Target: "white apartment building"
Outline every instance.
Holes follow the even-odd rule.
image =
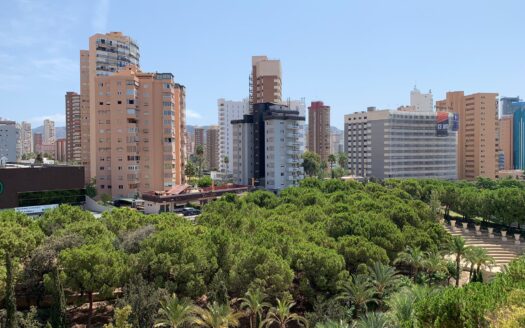
[[[220,171],[231,174],[233,170],[232,162],[233,158],[233,149],[234,145],[233,140],[233,126],[230,121],[242,119],[244,115],[249,114],[249,102],[247,98],[241,101],[225,100],[223,97],[217,100],[218,110],[219,134],[219,151]],[[224,158],[228,156],[229,164],[224,164]]]
[[[0,120],[0,159],[6,157],[8,162],[16,162],[17,158],[17,146],[19,139],[19,131],[14,121]]]
[[[56,135],[55,122],[51,120],[45,118],[43,128],[44,128],[43,133],[43,138],[42,143],[45,144],[51,145],[55,143],[56,139]]]
[[[33,136],[31,127],[31,123],[23,121],[21,123],[17,124],[17,128],[19,129],[19,139],[18,143],[19,151],[18,150],[19,156],[21,156],[25,154],[33,152]]]
[[[345,146],[348,157],[348,168],[351,174],[364,177],[387,178],[420,178],[457,179],[456,151],[457,147],[457,124],[453,122],[455,116],[453,113],[413,112],[386,110],[376,110],[371,106],[368,111],[345,115]]]
[[[410,95],[410,106],[417,112],[433,112],[434,110],[433,95],[429,89],[429,93],[421,93],[415,86]]]

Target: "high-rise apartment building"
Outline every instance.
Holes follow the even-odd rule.
[[[367,111],[345,115],[345,144],[348,160],[348,168],[351,174],[364,177],[387,178],[424,178],[457,179],[456,160],[456,154],[457,134],[455,130],[457,115],[450,113],[444,113],[384,110],[375,110],[375,107],[369,107]]]
[[[250,77],[250,98],[249,100],[251,105],[259,103],[281,103],[282,97],[282,92],[281,65],[280,60],[270,60],[265,56],[252,56],[252,71]]]
[[[446,99],[436,102],[436,111],[453,112],[459,114],[458,149],[458,178],[463,179],[472,180],[480,176],[494,179],[499,168],[498,162],[499,142],[498,100],[497,93],[477,93],[470,95],[464,95],[464,91],[457,91],[455,92],[447,92]]]
[[[501,117],[506,116],[512,116],[514,112],[515,111],[519,109],[524,108],[525,108],[520,105],[521,102],[523,104],[519,97],[501,97],[500,99],[501,107],[501,111],[500,115]]]
[[[194,144],[195,150],[198,146],[202,146],[205,150],[206,136],[206,129],[202,127],[195,127],[194,130]]]
[[[96,110],[96,103],[91,100],[98,96],[96,89],[96,78],[100,76],[109,76],[123,69],[129,65],[140,67],[139,62],[140,57],[138,44],[132,39],[119,32],[111,32],[104,34],[95,34],[89,38],[89,50],[80,50],[80,87],[81,137],[81,161],[86,170],[85,175],[87,181],[96,176],[96,162],[91,161],[96,151],[98,142],[95,138],[97,121],[95,120]]]
[[[24,155],[25,154],[33,152],[33,136],[31,127],[31,123],[23,121],[18,125],[19,133],[19,146],[20,150],[19,152],[20,156]]]
[[[335,128],[331,128],[330,141],[330,154],[334,154],[334,155],[339,153],[344,152],[344,132]]]
[[[41,133],[34,133],[33,136],[33,148],[35,153],[42,153],[42,150],[43,138]]]
[[[75,92],[67,92],[65,96],[66,122],[66,161],[71,162],[82,163],[81,127],[80,97],[80,95]]]
[[[513,170],[513,116],[505,115],[507,116],[502,116],[499,120],[499,138],[500,150],[498,158],[498,170]]]
[[[174,82],[172,73],[143,73],[134,65],[110,75],[102,75],[95,78],[95,96],[90,99],[95,106],[95,130],[96,149],[90,160],[96,164],[97,190],[101,193],[106,193],[115,198],[133,197],[142,192],[153,190],[164,190],[184,182],[184,170],[185,144],[184,140],[185,124],[185,94],[184,87]]]
[[[233,143],[233,126],[230,121],[237,120],[241,120],[245,114],[249,114],[250,108],[248,98],[241,101],[226,100],[222,98],[217,100],[218,106],[219,138],[219,154],[220,168],[221,172],[232,173],[232,162],[234,144]],[[225,157],[228,157],[228,163],[225,163]]]
[[[420,112],[434,112],[433,96],[431,92],[427,93],[421,93],[415,86],[410,95],[410,105],[415,111]]]
[[[215,171],[219,169],[219,126],[212,126],[207,129],[206,134],[206,152],[205,150],[206,158],[206,165],[209,170]]]
[[[512,130],[513,134],[513,143],[512,147],[513,153],[513,169],[520,170],[525,170],[525,108],[521,109],[513,111],[513,121],[512,119],[513,126]]]
[[[17,149],[17,145],[19,142],[19,130],[16,125],[16,122],[12,121],[4,120],[0,120],[0,159],[5,157],[8,162],[16,162],[18,158]]]
[[[249,184],[253,182],[268,189],[277,190],[298,184],[300,180],[304,178],[301,155],[304,151],[304,130],[303,126],[305,118],[300,116],[298,111],[293,111],[284,105],[268,103],[254,104],[252,113],[244,116],[242,120],[235,120],[231,122],[233,126],[233,154],[232,165],[234,181],[241,184]]]
[[[43,144],[47,144],[50,145],[55,143],[56,139],[56,135],[55,122],[51,120],[47,119],[44,120],[43,131]]]
[[[308,140],[309,150],[316,153],[320,156],[322,161],[327,162],[330,154],[330,107],[326,105],[321,101],[313,101],[308,108]]]
[[[67,150],[66,143],[67,143],[65,138],[60,138],[62,139],[57,139],[55,142],[55,160],[62,163],[65,162],[66,162],[66,154]]]

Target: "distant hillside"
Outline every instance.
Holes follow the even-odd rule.
[[[56,139],[61,139],[66,137],[66,127],[56,127]],[[38,133],[43,133],[44,127],[42,126],[40,126],[33,129],[32,130],[33,134]]]

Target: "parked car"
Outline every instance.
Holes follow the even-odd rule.
[[[184,209],[183,207],[182,214],[185,216],[195,216],[201,214],[201,211],[197,209],[189,207],[185,207]]]

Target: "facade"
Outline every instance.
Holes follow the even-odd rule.
[[[41,133],[34,133],[33,136],[33,148],[35,153],[42,153],[42,142],[43,138]]]
[[[20,150],[19,152],[20,156],[24,155],[25,154],[33,152],[33,136],[31,127],[31,123],[23,121],[19,124],[18,128],[19,130],[19,146]]]
[[[97,149],[97,142],[95,138],[97,121],[95,120],[96,110],[96,104],[93,100],[98,95],[96,92],[96,78],[100,76],[109,76],[123,69],[129,65],[140,67],[139,62],[140,57],[138,44],[132,39],[119,32],[111,32],[104,34],[95,34],[89,38],[89,50],[80,50],[80,99],[81,127],[81,161],[86,170],[85,178],[88,181],[96,175],[96,162],[91,161]]]
[[[352,175],[384,179],[389,178],[424,178],[457,179],[456,156],[457,133],[454,129],[454,124],[450,124],[454,119],[454,114],[426,112],[410,112],[387,110],[377,110],[370,106],[369,111],[345,115],[345,143],[348,159],[348,168]]]
[[[507,171],[513,169],[513,117],[508,115],[500,118],[499,121],[499,138],[500,150],[498,160],[498,169]]]
[[[234,134],[233,139],[234,143],[233,158],[232,162],[234,181],[240,184],[256,184],[271,190],[278,190],[298,184],[300,180],[304,178],[301,155],[304,151],[304,130],[303,126],[305,118],[300,116],[298,111],[292,111],[287,106],[269,103],[254,104],[252,114],[245,115],[242,120],[232,121]]]
[[[410,107],[412,107],[414,111],[421,112],[433,112],[434,110],[433,100],[433,96],[431,92],[425,94],[420,92],[415,86],[410,95]]]
[[[330,106],[324,105],[323,101],[313,101],[308,108],[308,140],[309,150],[319,155],[322,161],[327,162],[330,154],[330,140],[331,142],[330,133]]]
[[[218,106],[219,138],[219,151],[220,171],[228,173],[232,173],[233,146],[234,148],[233,139],[233,127],[230,121],[242,119],[244,115],[249,114],[249,101],[246,99],[239,101],[226,100],[222,98],[217,100]],[[228,159],[228,163],[223,162],[226,156]]]
[[[207,167],[211,170],[216,171],[219,169],[219,126],[212,126],[207,129],[206,134],[206,152],[205,150]]]
[[[519,97],[501,97],[500,100],[501,106],[501,110],[500,117],[507,116],[512,116],[515,110],[522,108],[525,108],[525,106],[521,107],[519,103],[522,102]]]
[[[43,131],[43,138],[42,143],[45,144],[54,144],[56,140],[56,135],[55,122],[51,120],[47,119],[44,120]]]
[[[82,163],[82,157],[81,150],[82,152],[81,137],[81,124],[80,101],[80,94],[73,92],[67,92],[65,96],[66,122],[66,161],[70,163],[73,162],[78,163]]]
[[[66,203],[75,204],[79,204],[83,203],[85,199],[84,180],[84,171],[82,167],[78,166],[56,166],[48,165],[44,166],[28,165],[8,165],[4,167],[0,167],[0,182],[3,187],[3,191],[0,195],[0,209],[19,208],[19,210],[29,213],[40,214],[46,206]]]
[[[525,170],[525,109],[522,109],[514,111],[513,116],[513,168],[517,170]]]
[[[436,102],[436,111],[441,112],[458,113],[459,117],[458,144],[458,178],[463,179],[472,180],[479,176],[495,179],[498,169],[499,136],[498,105],[497,93],[478,93],[465,96],[463,91],[457,91],[455,92],[447,92],[446,99]]]
[[[55,143],[55,160],[62,163],[67,161],[66,160],[67,156],[66,155],[67,151],[66,142],[67,144],[66,139],[62,138],[61,139],[57,139]]]
[[[12,121],[4,120],[0,120],[0,159],[5,157],[8,162],[16,162],[18,157],[17,149],[17,145],[19,142],[19,130],[17,127],[16,122]]]
[[[265,56],[252,56],[252,70],[250,78],[250,105],[261,103],[281,103],[282,99],[282,80],[281,65],[280,60],[270,60]]]
[[[344,152],[344,135],[343,131],[341,131],[335,128],[333,128],[332,130],[331,128],[330,141],[330,154],[337,154],[343,152]]]
[[[145,191],[156,190],[163,190],[184,182],[184,170],[185,94],[184,87],[175,83],[172,73],[143,73],[134,65],[113,74],[96,77],[94,104],[95,108],[95,132],[96,148],[90,160],[96,164],[97,187],[99,194],[106,193],[115,198],[134,197]]]
[[[206,129],[202,127],[195,127],[194,130],[194,152],[198,145],[199,146],[203,146],[205,149],[206,135]]]

